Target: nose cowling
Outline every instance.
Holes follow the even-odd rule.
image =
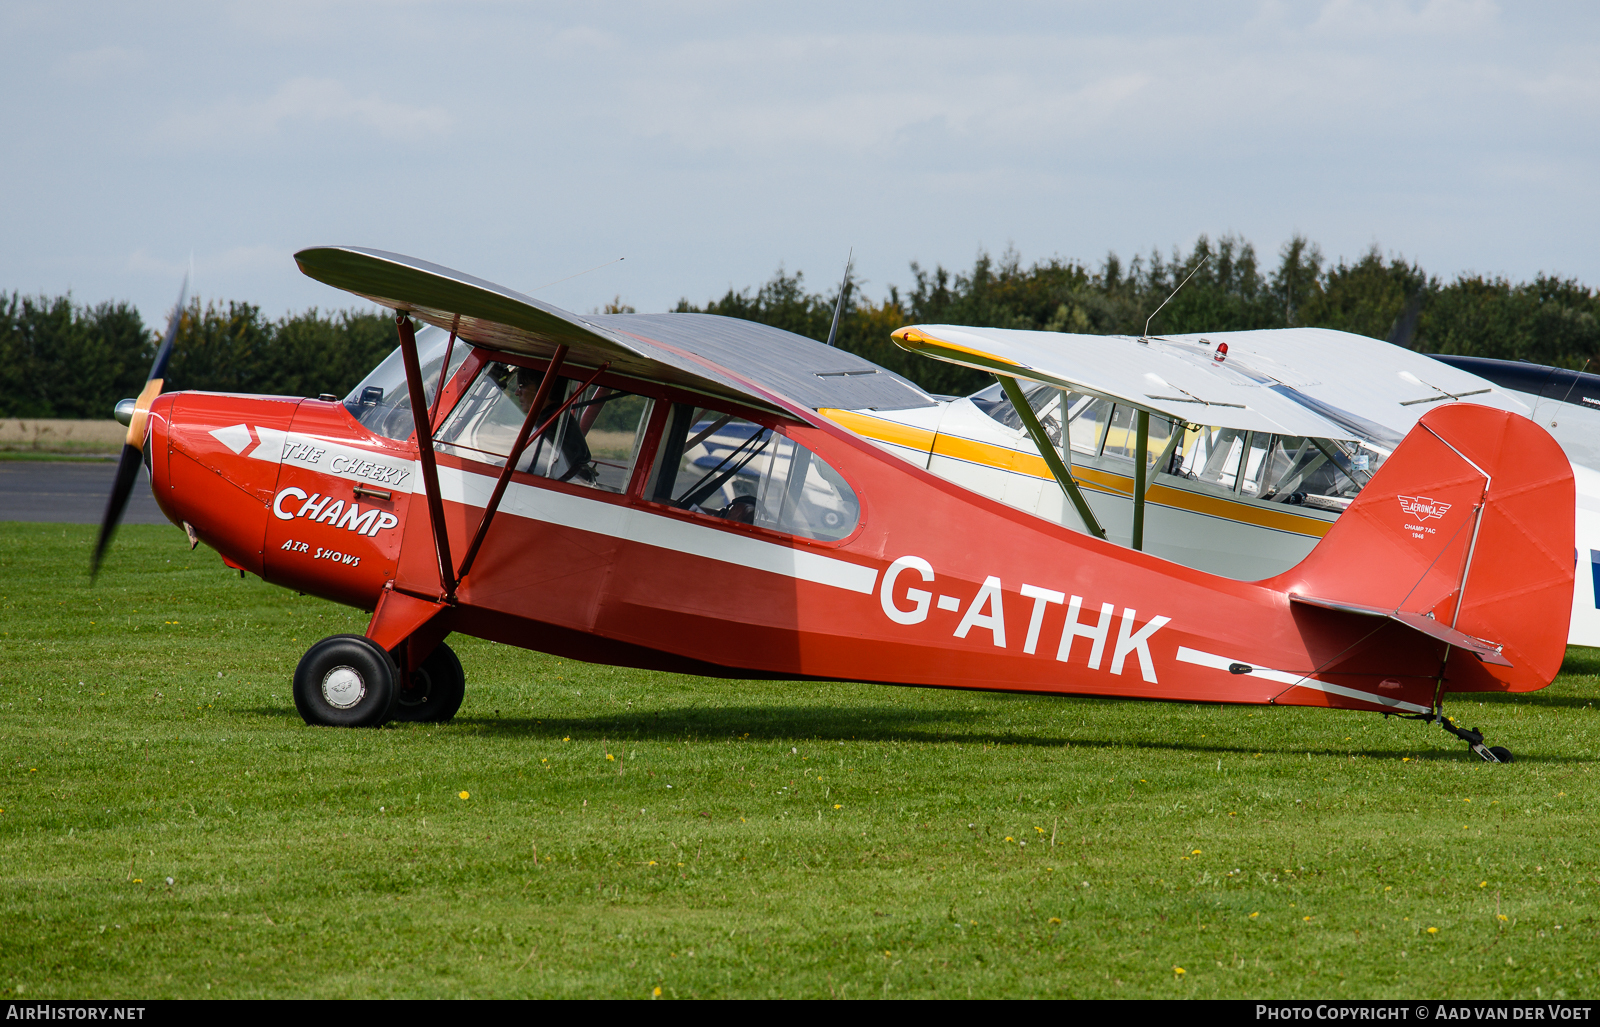
[[[159,506],[174,523],[187,524],[197,538],[219,552],[227,563],[259,575],[262,571],[264,539],[280,468],[281,446],[273,444],[287,432],[301,399],[201,393],[175,393],[161,396],[151,408],[148,457],[153,489]]]

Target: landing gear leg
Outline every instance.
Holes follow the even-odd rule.
[[[446,722],[454,716],[464,698],[465,681],[464,672],[459,660],[447,644],[439,642],[430,654],[422,660],[403,687],[399,689],[393,714],[395,721]]]

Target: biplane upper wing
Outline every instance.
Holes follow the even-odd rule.
[[[1089,336],[1064,333],[938,325],[916,325],[899,329],[892,335],[903,349],[947,362],[1097,396],[1175,420],[1283,435],[1345,440],[1355,439],[1347,430],[1219,360],[1198,346],[1176,346],[1121,336]]]
[[[299,251],[294,258],[305,275],[446,329],[483,348],[548,359],[560,346],[568,346],[567,365],[595,367],[608,363],[613,373],[650,380],[776,412],[797,413],[796,407],[851,406],[890,409],[933,405],[935,401],[912,383],[861,358],[781,330],[735,319],[692,314],[579,316],[504,287],[433,263],[384,251],[354,247],[316,247]]]

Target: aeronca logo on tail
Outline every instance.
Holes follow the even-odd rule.
[[[1403,511],[1421,521],[1433,518],[1442,518],[1453,504],[1437,501],[1428,497],[1419,496],[1414,497],[1401,495],[1398,499]]]

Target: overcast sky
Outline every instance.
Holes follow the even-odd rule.
[[[1088,260],[1191,245],[1198,234],[1239,233],[1270,260],[1291,232],[1305,233],[1331,257],[1355,257],[1375,243],[1445,277],[1469,270],[1521,279],[1546,270],[1599,285],[1600,5],[1406,2],[1096,4],[812,3],[70,3],[1,3],[0,290],[135,300],[151,323],[163,319],[191,255],[202,297],[256,301],[268,312],[349,306],[354,299],[299,275],[291,253],[327,242],[384,248],[435,261],[526,292],[619,256],[627,260],[536,293],[552,303],[585,312],[618,295],[645,312],[763,282],[781,265],[828,290],[852,245],[870,296],[910,282],[909,261],[967,269],[980,249]]]

